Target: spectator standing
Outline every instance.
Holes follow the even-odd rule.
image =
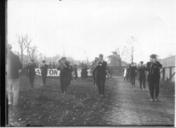
[[[7,64],[6,68],[8,69],[6,69],[7,75],[7,90],[8,100],[8,104],[13,104],[11,105],[16,106],[18,103],[19,92],[20,90],[19,75],[22,69],[22,63],[20,61],[19,57],[13,53],[11,49],[12,49],[12,46],[8,44],[7,49],[7,61],[6,59],[7,63],[5,64]]]
[[[47,74],[48,70],[48,65],[47,65],[45,60],[42,61],[41,69],[41,73],[43,85],[46,85]]]

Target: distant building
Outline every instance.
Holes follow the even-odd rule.
[[[121,61],[121,66],[123,67],[127,67],[129,64],[127,62],[123,61]]]
[[[172,56],[162,59],[159,60],[160,62],[163,66],[164,67],[168,67],[175,66],[175,56]]]
[[[113,52],[113,54],[109,56],[108,55],[109,62],[108,66],[115,67],[121,67],[121,58],[119,54],[116,53],[118,52]]]
[[[109,61],[107,62],[109,62],[108,65],[109,69],[110,69],[112,74],[115,75],[121,75],[123,71],[123,67],[127,66],[128,64],[126,62],[122,61],[120,55],[116,53],[118,52],[112,52],[112,55],[108,56]]]

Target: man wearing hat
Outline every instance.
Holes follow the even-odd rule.
[[[8,44],[7,49],[7,54],[6,65],[7,63],[6,67],[7,79],[6,78],[7,82],[7,90],[8,100],[8,104],[12,104],[14,106],[18,104],[18,100],[20,87],[19,80],[19,75],[21,71],[22,67],[22,63],[20,61],[19,57],[16,55],[11,51],[12,47],[12,46]]]
[[[47,66],[45,59],[44,61],[43,59],[41,69],[41,73],[42,77],[43,85],[46,85],[46,81],[48,68],[48,64]]]
[[[31,61],[27,67],[27,68],[29,79],[30,84],[33,89],[34,86],[35,72],[36,65],[33,58],[32,60],[31,58]]]
[[[162,67],[162,66],[157,60],[157,56],[156,54],[152,54],[150,57],[150,62],[147,63],[148,77],[148,82],[149,88],[151,99],[151,101],[158,101],[159,92],[159,88],[160,74],[160,70]]]
[[[143,61],[141,61],[139,66],[138,69],[139,79],[140,89],[145,89],[146,75],[146,68],[144,64],[143,65]]]
[[[98,61],[99,60],[98,57],[95,57],[95,60],[93,62],[92,67],[93,81],[94,85],[98,84],[97,83],[97,79],[96,78],[97,74],[97,70],[95,69],[97,69]]]
[[[65,95],[66,92],[69,85],[70,85],[71,81],[72,77],[71,79],[72,71],[72,67],[71,67],[69,62],[67,61],[66,57],[62,57],[59,61],[59,65],[58,69],[60,70],[60,81],[61,87],[60,85],[62,93]]]
[[[101,53],[99,56],[98,66],[97,64],[97,70],[96,68],[97,72],[97,75],[96,78],[97,76],[96,80],[97,78],[96,82],[97,80],[96,84],[97,84],[100,96],[105,96],[105,85],[106,75],[107,67],[107,63],[108,62],[104,61],[103,56]]]
[[[133,61],[130,66],[130,80],[132,87],[136,87],[135,86],[136,77],[137,69],[136,65]]]

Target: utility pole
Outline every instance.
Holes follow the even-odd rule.
[[[131,50],[131,61],[133,64],[134,56],[134,47],[132,45]]]
[[[131,42],[132,40],[131,45],[132,43],[131,50],[131,63],[135,62],[134,61],[134,47],[135,37],[133,36],[131,36]]]

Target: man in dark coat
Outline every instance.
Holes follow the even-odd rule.
[[[46,81],[48,69],[48,65],[47,65],[45,60],[43,60],[42,63],[41,69],[41,73],[43,85],[46,85]]]
[[[66,57],[62,57],[59,61],[59,65],[58,69],[60,70],[60,78],[61,90],[63,94],[65,94],[69,85],[70,85],[72,77],[71,78],[72,72],[72,66],[71,68],[70,64],[66,59]]]
[[[31,63],[29,63],[29,65],[27,67],[29,79],[30,84],[33,89],[34,85],[35,73],[35,71],[36,65],[33,59],[31,59]]]
[[[129,81],[130,81],[130,64],[127,68],[127,75],[126,80]]]
[[[74,74],[74,79],[77,79],[78,77],[77,69],[77,65],[75,64],[73,68]]]
[[[162,66],[157,60],[157,55],[153,54],[150,56],[150,62],[147,63],[148,77],[149,91],[150,91],[151,101],[159,101],[158,98],[159,94],[159,90],[160,74],[160,70],[162,67]]]
[[[139,79],[140,89],[145,89],[146,85],[145,87],[146,77],[146,68],[144,64],[143,65],[143,61],[141,61],[139,67],[138,66],[138,71]]]
[[[130,80],[132,87],[135,87],[135,83],[136,77],[137,68],[135,64],[133,62],[130,67]]]
[[[97,71],[98,59],[99,61],[98,57],[96,57],[92,65],[92,68],[93,80],[94,85],[97,85],[97,82],[96,84],[97,80]]]
[[[86,77],[87,79],[88,74],[87,69],[88,69],[86,64],[83,64],[82,67],[81,73],[81,77],[85,79]]]
[[[96,68],[97,72],[97,77],[96,75],[97,79],[96,77],[97,81],[98,82],[96,82],[98,87],[99,93],[101,96],[105,96],[105,86],[106,74],[107,66],[107,62],[103,60],[103,56],[101,53],[99,56],[98,66],[97,64],[97,70]]]
[[[6,76],[7,84],[7,88],[8,100],[9,104],[12,104],[14,106],[18,104],[18,100],[20,87],[19,78],[19,73],[21,72],[22,68],[22,63],[20,61],[19,57],[12,52],[11,49],[12,48],[11,45],[8,45],[7,56],[6,62],[7,66],[6,65],[7,78]]]

